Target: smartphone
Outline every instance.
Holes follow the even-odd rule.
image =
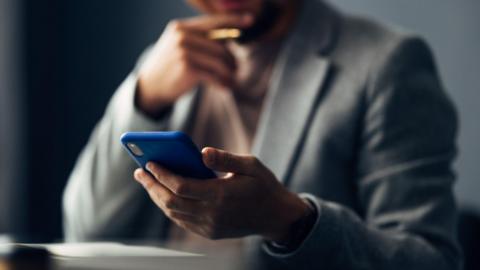
[[[169,131],[167,132],[130,132],[124,133],[121,137],[121,143],[128,153],[135,161],[139,166],[145,169],[148,162],[155,162],[174,173],[185,177],[203,179],[215,178],[216,174],[203,163],[202,155],[196,146],[187,134],[179,131]]]

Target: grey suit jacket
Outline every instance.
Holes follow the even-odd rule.
[[[313,229],[298,249],[289,254],[277,254],[262,245],[261,239],[253,238],[249,243],[252,256],[258,258],[259,265],[268,266],[353,269],[459,269],[461,258],[455,237],[456,209],[452,189],[454,179],[451,164],[455,155],[456,115],[453,106],[443,90],[430,51],[425,43],[415,35],[387,28],[366,19],[344,15],[319,0],[306,0],[296,25],[287,40],[276,62],[254,146],[253,152],[290,190],[303,194],[314,202],[319,214]],[[67,240],[89,240],[101,238],[133,238],[160,239],[165,236],[166,218],[149,200],[142,188],[131,179],[135,165],[121,148],[119,137],[124,131],[141,130],[184,130],[188,132],[201,90],[196,90],[181,98],[175,105],[172,113],[160,121],[153,121],[142,115],[134,106],[135,70],[118,89],[81,155],[71,176],[64,195],[65,230]]]

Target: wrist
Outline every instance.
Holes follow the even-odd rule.
[[[148,95],[143,82],[141,78],[139,78],[136,86],[134,98],[134,103],[137,108],[148,116],[152,118],[157,119],[164,115],[165,113],[169,112],[172,106],[170,102],[161,101],[156,98],[151,97]]]
[[[300,221],[301,223],[305,216],[309,216],[314,210],[309,202],[301,198],[296,194],[290,193],[284,207],[279,207],[277,206],[274,212],[276,213],[272,219],[270,219],[274,221],[275,227],[263,236],[266,240],[281,244],[287,243],[291,242],[295,228],[292,227],[298,227]]]

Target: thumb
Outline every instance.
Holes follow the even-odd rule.
[[[210,147],[207,147],[202,149],[202,156],[203,160],[207,167],[213,170],[221,172],[229,172],[237,174],[248,175],[253,175],[257,170],[260,163],[258,161],[254,156],[244,155],[238,155],[222,150]]]

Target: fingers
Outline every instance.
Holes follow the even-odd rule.
[[[219,15],[212,15],[202,16],[186,19],[180,22],[180,26],[194,30],[203,32],[218,28],[246,28],[252,25],[254,19],[252,15],[248,14],[241,15],[229,14],[223,14]]]
[[[137,169],[134,174],[135,179],[143,185],[147,191],[150,197],[155,203],[165,214],[168,217],[179,226],[185,229],[211,239],[215,239],[220,238],[219,231],[216,229],[215,222],[212,218],[211,211],[211,207],[203,201],[196,201],[183,198],[173,193],[161,184],[143,169]],[[153,172],[157,170],[156,168],[152,168]]]
[[[165,187],[172,193],[178,196],[190,199],[205,201],[211,201],[216,199],[217,192],[221,185],[217,184],[214,179],[210,180],[189,179],[176,175],[152,162],[147,163],[147,169],[151,172],[159,183]]]
[[[199,82],[202,82],[208,85],[218,85],[222,86],[229,87],[230,83],[231,82],[226,82],[222,81],[219,77],[215,75],[210,72],[199,69],[196,74],[197,78],[198,78]]]
[[[234,72],[230,66],[220,59],[213,58],[205,54],[202,54],[197,52],[191,51],[189,54],[190,59],[188,60],[191,62],[195,69],[211,74],[216,83],[222,85],[229,87],[233,86],[234,78]]]
[[[234,57],[226,48],[224,45],[207,39],[198,35],[192,34],[187,34],[183,33],[177,42],[182,51],[179,55],[179,62],[189,68],[190,72],[196,75],[197,79],[202,82],[229,87],[233,87],[236,66]]]
[[[152,176],[142,169],[137,169],[134,174],[134,178],[139,182],[140,182],[147,192],[152,200],[157,206],[161,208],[164,213],[169,216],[180,214],[194,216],[200,216],[206,211],[207,205],[205,202],[188,199],[180,197],[173,193],[167,188],[154,179]]]
[[[208,228],[205,228],[205,226],[202,226],[201,223],[195,221],[185,220],[174,219],[174,222],[179,226],[186,230],[194,233],[203,237],[211,239],[208,234],[209,230]]]
[[[209,40],[197,35],[185,35],[183,38],[183,46],[190,51],[194,50],[199,52],[203,54],[207,54],[218,59],[222,59],[229,67],[233,71],[236,67],[236,65],[234,57],[227,49],[225,45],[218,42]]]
[[[194,225],[200,224],[203,222],[203,218],[201,216],[197,216],[183,213],[174,211],[170,211],[165,213],[168,217],[178,225],[186,229],[184,225],[187,224],[196,224]]]
[[[207,167],[211,168],[213,170],[221,172],[230,172],[245,175],[252,176],[264,166],[254,156],[246,155],[238,155],[234,154],[218,149],[207,147],[202,150],[202,154],[203,160]]]
[[[179,63],[183,63],[190,74],[198,82],[223,86],[229,88],[234,86],[236,65],[233,55],[229,52],[224,44],[220,42],[211,40],[207,38],[207,32],[212,29],[224,27],[247,27],[253,20],[253,16],[231,15],[214,15],[204,16],[181,20],[176,20],[171,22],[168,27],[168,32],[172,38],[171,39],[175,43],[174,47],[179,50]]]

